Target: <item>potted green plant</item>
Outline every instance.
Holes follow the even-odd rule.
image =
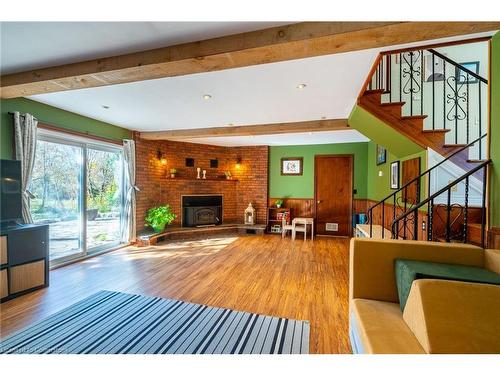
[[[169,205],[161,205],[163,206],[158,206],[150,208],[147,212],[145,220],[146,225],[152,228],[156,233],[164,231],[166,225],[170,224],[173,222],[177,215],[173,213]]]
[[[171,168],[170,170],[170,174],[171,178],[175,178],[176,173],[177,175],[177,170],[175,168]]]
[[[281,208],[282,204],[283,206],[283,200],[281,199],[277,199],[279,200],[276,200],[275,204],[277,208]]]
[[[224,173],[227,180],[230,180],[232,177],[232,175],[230,171],[225,171]]]

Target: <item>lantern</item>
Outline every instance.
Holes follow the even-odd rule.
[[[255,223],[255,210],[252,206],[252,203],[249,203],[248,207],[245,210],[245,214],[244,223],[247,225],[254,225]]]

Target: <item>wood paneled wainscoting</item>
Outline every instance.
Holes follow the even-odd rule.
[[[496,249],[500,249],[500,227],[493,227],[488,230],[488,247],[491,248]]]
[[[290,208],[292,213],[292,217],[310,217],[315,218],[315,207],[313,198],[288,198],[270,197],[268,200],[269,204],[269,208],[275,206],[276,200],[281,199],[283,200],[283,207]],[[370,204],[374,204],[376,201],[371,201],[364,199],[353,199],[353,213],[366,213],[368,208]]]
[[[377,206],[373,211],[373,225],[383,225],[386,229],[391,230],[391,227],[394,215],[401,215],[405,210],[397,205],[395,208],[393,204],[385,203],[382,210],[382,205]],[[425,211],[419,210],[418,214],[417,235],[418,240],[427,240],[427,212]],[[366,199],[363,203],[361,199],[356,205],[360,208],[360,212],[367,212],[370,207],[379,202],[377,201]],[[407,228],[406,237],[410,240],[413,236],[413,224],[408,223]],[[403,237],[403,231],[400,227],[400,237]],[[424,227],[424,221],[425,223],[425,230]],[[384,220],[382,221],[382,216]],[[384,215],[382,215],[383,211]]]
[[[275,206],[275,202],[279,199],[283,200],[283,207],[291,209],[291,213],[292,217],[314,217],[314,200],[311,198],[269,198],[268,203],[269,201],[269,207]]]

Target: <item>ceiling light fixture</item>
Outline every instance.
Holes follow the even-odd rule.
[[[107,105],[102,105],[102,108],[104,109],[108,109],[111,108]]]
[[[213,97],[209,94],[204,94],[203,97],[203,99],[208,100],[209,100]]]
[[[303,83],[299,84],[296,86],[297,89],[302,90],[307,87],[307,85]]]

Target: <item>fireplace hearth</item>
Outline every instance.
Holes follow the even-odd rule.
[[[222,195],[187,195],[182,197],[183,222],[182,223],[183,227],[195,227],[219,225],[222,224]]]

